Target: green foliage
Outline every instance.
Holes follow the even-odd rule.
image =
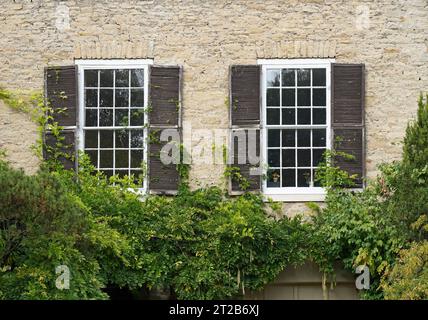
[[[334,163],[335,160],[340,157],[346,160],[351,160],[355,157],[346,153],[334,150],[326,150],[324,153],[323,158],[316,171],[315,180],[321,183],[321,184],[327,191],[332,190],[339,188],[350,187],[354,187],[355,183],[356,175],[351,176],[346,172],[335,166]]]
[[[397,262],[385,281],[383,283],[383,288],[386,300],[428,300],[428,241],[423,241],[421,242],[413,242],[410,248],[402,251]]]
[[[133,193],[125,192],[119,185],[108,187],[104,179],[96,179],[88,172],[80,179],[80,187],[74,191],[85,205],[97,216],[109,217],[111,226],[127,237],[132,247],[132,253],[127,259],[133,263],[111,265],[111,260],[101,264],[110,266],[106,272],[108,279],[117,285],[138,288],[143,286],[160,288],[171,287],[179,298],[196,299],[224,298],[237,296],[247,288],[256,289],[261,287],[276,276],[288,263],[298,263],[303,261],[304,255],[296,249],[302,245],[304,227],[297,219],[286,219],[276,222],[267,217],[264,204],[260,196],[246,195],[232,199],[225,197],[222,190],[216,187],[191,191],[187,188],[182,188],[176,197],[150,196],[143,202]]]
[[[421,94],[418,103],[417,119],[414,121],[408,124],[404,141],[403,154],[403,162],[406,164],[416,168],[428,170],[428,169],[424,169],[428,166],[428,143],[427,145],[428,137],[428,95],[425,96],[425,102]]]
[[[325,208],[321,209],[319,214],[314,217],[313,232],[313,258],[323,272],[332,273],[335,261],[343,261],[344,267],[353,272],[358,265],[367,265],[370,271],[371,281],[371,286],[369,291],[365,293],[366,298],[381,298],[381,291],[378,287],[380,279],[387,267],[394,263],[397,254],[404,244],[404,239],[398,231],[383,214],[383,211],[377,200],[377,196],[373,188],[369,188],[362,192],[352,193],[346,190],[330,190],[327,196]]]
[[[191,191],[187,188],[181,188],[177,197],[150,196],[141,202],[141,196],[127,189],[136,187],[132,178],[122,179],[115,177],[107,178],[101,173],[95,173],[86,156],[82,155],[77,181],[74,172],[62,170],[43,172],[31,177],[2,164],[1,187],[11,191],[2,195],[2,221],[9,227],[1,229],[2,239],[0,251],[2,257],[0,290],[2,298],[27,299],[105,298],[102,288],[108,284],[131,289],[150,288],[171,288],[179,298],[196,299],[206,299],[238,297],[248,289],[256,290],[273,280],[286,265],[302,263],[307,257],[305,251],[299,249],[306,246],[307,225],[302,223],[299,218],[275,220],[269,218],[265,210],[265,204],[260,196],[248,194],[231,199],[225,196],[224,191],[215,187]],[[56,265],[69,265],[72,275],[72,290],[57,290],[54,285]],[[35,230],[30,233],[17,231],[16,215],[26,224],[24,230]],[[23,203],[22,210],[13,210],[17,203]],[[40,201],[47,207],[39,213]]]
[[[107,298],[101,290],[102,284],[98,275],[99,264],[91,252],[101,244],[92,235],[96,232],[90,227],[99,222],[93,220],[84,204],[77,198],[66,191],[59,179],[47,172],[42,172],[34,176],[27,176],[21,171],[11,169],[7,163],[0,161],[0,168],[0,241],[0,297],[7,299],[82,299]],[[60,265],[67,265],[71,270],[71,285],[69,290],[58,290],[55,286],[55,268]],[[107,225],[102,223],[96,229],[105,227],[108,231]]]
[[[363,293],[363,297],[373,299],[382,298],[385,292],[387,298],[396,297],[421,298],[426,287],[426,271],[421,271],[427,259],[424,242],[427,238],[426,227],[417,229],[414,225],[421,225],[428,210],[428,128],[428,107],[420,97],[417,120],[409,124],[404,141],[403,160],[381,165],[378,177],[362,192],[350,192],[343,186],[352,186],[352,177],[348,177],[346,173],[332,166],[333,153],[327,152],[325,164],[318,170],[317,177],[321,183],[327,190],[326,207],[316,208],[317,214],[314,218],[314,236],[310,239],[319,245],[312,245],[313,258],[324,272],[333,272],[334,261],[342,261],[347,269],[354,271],[356,266],[364,264],[369,267],[371,275],[371,289]],[[401,251],[401,261],[396,259]],[[403,259],[412,258],[407,264]]]
[[[226,166],[224,174],[225,178],[230,178],[232,182],[233,181],[238,183],[239,187],[244,191],[248,189],[250,187],[250,183],[242,174],[239,167],[231,166]]]
[[[37,122],[41,121],[42,113],[41,107],[38,105],[42,100],[42,94],[39,92],[26,92],[25,94],[21,93],[15,93],[6,89],[0,88],[0,100],[4,101],[9,107],[17,111],[25,113],[30,115],[31,119]]]
[[[417,300],[424,299],[424,300],[428,299],[428,240],[424,240],[420,242],[413,242],[409,248],[401,251],[397,262],[393,267],[391,271],[386,273],[382,279],[381,285],[386,299]],[[428,233],[428,220],[426,215],[421,215],[419,219],[411,226],[413,229],[422,233]]]
[[[317,179],[327,190],[325,206],[308,205],[316,213],[309,223],[298,217],[275,220],[268,217],[268,212],[281,210],[280,204],[263,200],[260,195],[247,193],[231,199],[221,188],[213,187],[191,191],[188,185],[189,165],[177,165],[182,182],[176,197],[144,195],[136,194],[134,177],[107,177],[96,171],[85,154],[79,155],[79,169],[77,173],[64,170],[58,161],[45,163],[38,174],[29,177],[0,160],[0,275],[0,299],[105,299],[104,286],[111,285],[136,290],[143,288],[168,288],[180,299],[210,299],[239,298],[248,290],[257,290],[274,279],[287,265],[299,264],[309,259],[316,261],[324,275],[333,274],[336,262],[341,261],[351,272],[360,264],[368,265],[371,273],[371,288],[362,296],[373,299],[421,299],[427,297],[427,270],[428,156],[428,107],[420,98],[418,119],[408,126],[405,139],[403,161],[380,165],[379,176],[360,192],[352,192],[346,188],[354,186],[355,178],[333,165],[338,156],[350,160],[350,155],[334,151],[326,151],[324,162],[317,171]],[[39,101],[38,105],[43,112],[39,122],[42,127],[48,127],[58,138],[57,150],[62,150],[61,129],[53,120],[52,110]],[[59,265],[67,265],[71,270],[70,290],[60,290],[55,287],[55,268]],[[236,167],[228,167],[224,175],[238,182],[243,190],[248,189],[249,183]],[[14,100],[8,92],[0,91],[0,98],[14,105]],[[62,155],[54,150],[54,160]],[[153,133],[149,138],[157,143]]]

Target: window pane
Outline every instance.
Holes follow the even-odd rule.
[[[113,131],[109,130],[100,130],[100,147],[103,148],[113,148]]]
[[[269,130],[268,131],[268,147],[279,147],[280,145],[280,135],[281,131],[276,129],[272,130],[273,129]]]
[[[100,150],[100,168],[112,168],[113,166],[113,151],[111,150]]]
[[[119,110],[115,110],[115,126],[128,126],[129,124],[128,110],[124,110],[118,109]]]
[[[97,94],[98,90],[96,89],[86,89],[85,92],[85,107],[88,108],[97,108],[97,101],[98,99]]]
[[[144,180],[144,178],[142,170],[131,170],[131,177],[133,174],[134,178],[134,181],[132,182],[138,186],[142,187],[142,184]]]
[[[129,166],[129,151],[127,150],[116,150],[115,153],[115,167],[118,168],[128,168]]]
[[[311,74],[310,69],[298,69],[297,72],[297,85],[300,86],[310,86],[311,82]]]
[[[311,130],[306,130],[298,130],[297,133],[298,142],[297,146],[300,147],[310,147],[310,138]]]
[[[286,126],[301,125],[325,125],[327,120],[326,107],[326,97],[327,93],[326,84],[326,68],[306,69],[273,69],[267,70],[266,77],[266,93],[266,125],[282,125]],[[326,148],[326,129],[284,129],[270,129],[267,133],[267,148],[277,148],[281,146],[281,150],[273,149],[267,149],[267,162],[270,168],[267,172],[267,187],[309,187],[320,185],[313,182],[314,169],[321,160]],[[312,86],[325,88],[301,88]],[[272,108],[281,105],[281,109]],[[296,89],[283,87],[297,87]],[[280,115],[281,121],[277,121]]]
[[[131,150],[131,167],[134,168],[141,168],[142,163],[144,159],[144,150]]]
[[[309,187],[311,178],[311,170],[307,169],[298,169],[298,187]]]
[[[100,89],[100,108],[112,108],[113,106],[113,90],[111,89]]]
[[[131,147],[134,148],[143,148],[144,146],[144,131],[142,130],[131,130]]]
[[[116,77],[115,86],[118,87],[128,87],[129,85],[129,70],[116,70]]]
[[[267,76],[266,74],[267,82],[267,86],[270,87],[279,87],[280,85],[280,70],[278,69],[276,70],[267,70]]]
[[[286,109],[282,109],[282,124],[286,125],[290,125],[295,124],[295,109],[288,108]]]
[[[310,167],[311,165],[311,150],[309,149],[298,149],[297,151],[297,155],[298,167]]]
[[[143,108],[144,106],[144,90],[142,89],[131,89],[131,107],[136,107]]]
[[[118,178],[122,179],[126,177],[127,175],[128,177],[129,171],[127,170],[116,170],[115,173],[118,177]]]
[[[282,152],[282,167],[295,167],[295,149],[283,149]]]
[[[283,69],[282,72],[282,86],[295,86],[295,70],[293,69]]]
[[[326,106],[326,89],[313,89],[313,106]]]
[[[85,126],[90,127],[96,127],[97,125],[97,110],[95,109],[87,109],[85,112]]]
[[[280,106],[280,90],[278,89],[267,89],[267,106]]]
[[[325,151],[325,149],[313,149],[313,166],[318,166],[319,164],[323,159],[323,155]]]
[[[274,169],[276,170],[268,170],[267,175],[267,187],[280,187],[280,170],[278,169]]]
[[[85,78],[85,87],[98,87],[98,70],[85,70],[84,76]]]
[[[107,180],[109,180],[110,177],[113,176],[113,171],[111,170],[102,170],[102,171],[104,174]]]
[[[113,110],[111,109],[100,109],[100,113],[99,126],[113,126]]]
[[[115,92],[115,107],[118,108],[128,108],[129,106],[129,90],[127,89],[116,89]]]
[[[295,106],[295,89],[283,89],[282,92],[282,106]]]
[[[296,170],[294,169],[286,169],[282,170],[283,174],[282,179],[282,187],[295,187],[296,185],[295,174]]]
[[[326,124],[326,109],[324,108],[314,108],[313,111],[313,124]]]
[[[282,140],[282,146],[285,147],[295,147],[295,130],[282,130],[282,135],[283,133]]]
[[[280,109],[278,108],[275,109],[269,108],[267,110],[267,124],[270,125],[280,124]]]
[[[307,108],[303,108],[305,109],[298,109],[298,124],[310,124],[311,122],[311,109]]]
[[[109,70],[103,69],[105,70],[100,70],[100,87],[113,87],[113,70]]]
[[[271,167],[279,167],[280,165],[280,150],[268,150],[268,165]]]
[[[85,150],[85,152],[89,157],[91,164],[95,166],[96,167],[98,166],[97,159],[98,155],[98,151],[94,150]]]
[[[130,125],[133,126],[143,126],[144,124],[144,109],[133,109],[131,110],[131,114]]]
[[[118,148],[129,148],[129,131],[127,130],[116,130],[115,135],[115,147]]]
[[[132,69],[131,72],[131,86],[134,87],[143,87],[144,85],[144,70],[142,69]]]
[[[97,148],[98,146],[98,131],[96,130],[87,130],[84,132],[85,138],[85,148]]]
[[[311,89],[299,89],[297,90],[298,94],[297,105],[300,106],[310,106],[311,104]]]
[[[314,129],[313,132],[313,146],[316,147],[321,147],[326,146],[326,130],[324,129]]]
[[[317,178],[318,178],[317,174],[318,170],[317,169],[313,169],[312,171],[314,183],[314,187],[320,187],[322,186],[320,182]]]
[[[313,69],[313,86],[325,86],[326,84],[326,70],[324,69]]]

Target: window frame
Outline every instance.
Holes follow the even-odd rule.
[[[84,130],[86,129],[85,124],[85,100],[84,89],[85,91],[84,74],[85,70],[118,69],[144,69],[144,84],[143,88],[144,92],[144,102],[143,106],[144,110],[147,110],[149,95],[149,66],[154,64],[152,59],[135,59],[131,60],[125,59],[96,60],[84,59],[79,59],[74,61],[78,68],[78,92],[79,98],[77,131],[77,147],[79,151],[84,151]],[[144,152],[143,159],[144,163],[148,163],[148,144],[147,140],[148,134],[148,116],[147,112],[144,112],[144,126],[126,126],[127,129],[143,129],[144,135],[144,143],[143,148]],[[143,195],[148,192],[147,169],[146,171],[142,187],[135,190],[133,189],[136,193]],[[102,127],[97,126],[95,130],[115,130],[119,128],[124,128],[123,126],[119,127],[114,126]],[[99,110],[99,105],[97,107]]]
[[[331,149],[331,64],[335,62],[335,59],[260,59],[256,62],[261,66],[261,108],[260,112],[261,116],[261,145],[262,151],[260,154],[261,165],[263,169],[263,175],[267,176],[267,155],[268,151],[267,142],[267,125],[266,118],[267,114],[266,109],[266,81],[267,69],[277,68],[281,69],[286,68],[294,69],[305,68],[326,68],[326,125],[300,125],[296,123],[295,125],[269,125],[269,128],[288,129],[316,129],[320,127],[326,128],[326,149]],[[295,202],[302,201],[325,201],[326,190],[321,187],[287,187],[267,188],[267,179],[263,179],[262,184],[262,193],[275,201]]]

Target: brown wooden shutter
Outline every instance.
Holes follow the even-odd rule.
[[[233,139],[237,130],[256,130],[257,135],[256,144],[257,157],[260,155],[260,84],[261,67],[257,65],[233,65],[230,69],[230,109],[231,139],[230,146],[231,162],[230,166],[239,168],[240,173],[251,185],[244,191],[253,191],[260,190],[261,184],[261,176],[258,169],[259,163],[255,164],[250,163],[248,155],[248,134],[247,141],[245,145],[246,163],[242,164],[238,164],[238,139]],[[238,194],[243,192],[238,181],[231,179],[230,184],[230,194]]]
[[[332,97],[331,101],[332,109],[332,140],[336,150],[352,155],[356,158],[352,160],[348,160],[338,157],[335,161],[335,165],[351,174],[357,174],[356,187],[363,187],[363,179],[365,175],[365,147],[364,124],[364,105],[365,99],[364,68],[364,64],[332,64]]]
[[[166,143],[159,140],[160,134],[163,129],[176,129],[182,138],[181,113],[181,88],[182,68],[178,66],[152,66],[150,69],[150,91],[149,134],[149,164],[148,168],[149,174],[149,187],[150,193],[157,194],[176,194],[180,181],[177,165],[173,163],[165,165],[160,160],[160,152],[162,148]]]
[[[76,134],[78,110],[77,65],[67,66],[45,67],[45,101],[54,112],[49,115],[53,116],[53,120],[49,120],[49,125],[56,121],[62,128],[61,135],[62,139],[59,139],[47,128],[44,133],[44,143],[43,156],[45,160],[54,157],[60,160],[66,169],[75,169],[77,165],[76,138]],[[65,154],[65,156],[57,156],[60,154]]]

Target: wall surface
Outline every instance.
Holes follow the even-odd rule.
[[[344,271],[340,265],[336,265],[334,282],[331,278],[327,276],[324,291],[322,283],[323,282],[322,275],[315,264],[308,262],[303,265],[296,267],[290,266],[280,273],[273,283],[267,285],[263,290],[256,292],[250,292],[246,293],[245,298],[259,300],[259,299],[278,300],[358,300],[358,290],[356,289],[354,277],[349,273]]]
[[[41,89],[43,84],[43,68],[47,65],[73,64],[74,58],[153,58],[157,64],[178,64],[184,67],[183,108],[184,121],[190,121],[193,129],[227,129],[229,124],[227,102],[228,92],[228,69],[231,64],[255,64],[258,58],[335,57],[337,62],[366,63],[366,105],[367,171],[369,177],[376,175],[376,164],[400,158],[400,144],[407,122],[415,113],[417,96],[421,91],[428,90],[428,0],[355,1],[335,0],[246,0],[238,1],[222,0],[178,1],[156,0],[108,0],[89,1],[2,0],[0,18],[0,86],[12,89]],[[26,131],[27,119],[2,110],[2,124],[0,128],[0,145],[6,148],[13,163],[32,172],[38,161],[33,161],[30,141],[36,138],[31,128]],[[223,183],[224,165],[199,163],[192,166],[191,177],[194,186]],[[305,209],[302,204],[287,204],[286,211],[291,214]],[[204,146],[211,151],[211,146],[196,138],[193,146]],[[10,133],[15,128],[20,128],[14,135]]]

